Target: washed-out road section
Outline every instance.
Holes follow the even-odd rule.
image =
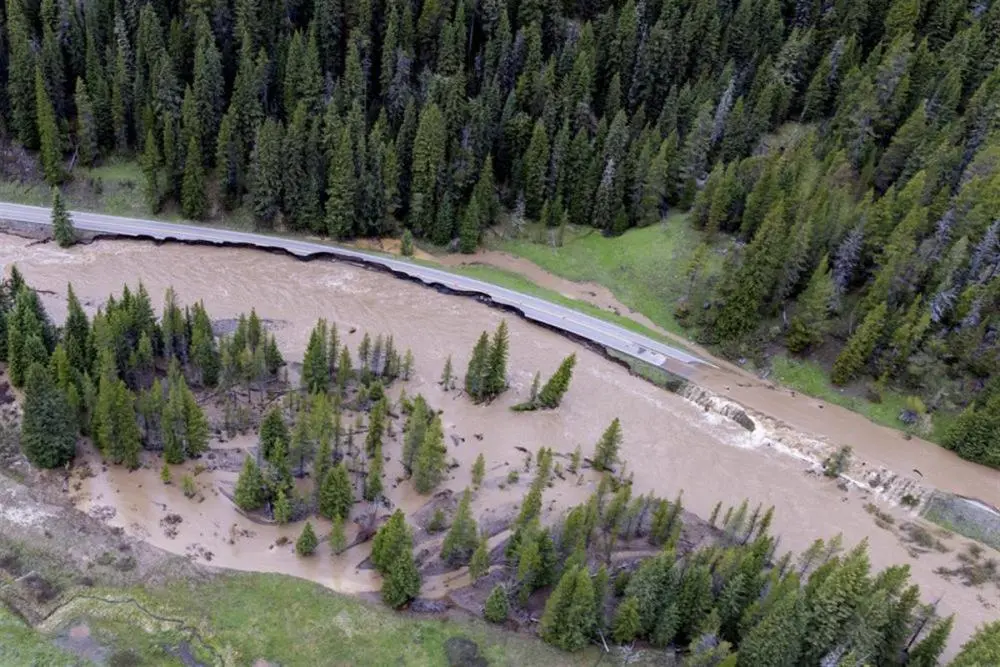
[[[499,306],[517,310],[527,319],[606,348],[625,354],[655,366],[664,367],[686,378],[698,367],[713,366],[710,362],[617,325],[551,302],[486,282],[406,261],[331,245],[270,235],[201,226],[122,217],[77,211],[71,211],[74,228],[101,235],[253,247],[268,250],[280,250],[302,258],[327,257],[376,267],[417,280],[431,287],[440,286],[457,293],[486,298]],[[10,203],[0,203],[0,220],[41,225],[51,224],[51,209]]]

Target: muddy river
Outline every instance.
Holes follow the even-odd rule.
[[[997,589],[991,585],[979,589],[948,582],[933,572],[940,566],[953,567],[964,539],[945,540],[954,552],[910,555],[895,533],[878,528],[863,507],[870,499],[859,490],[841,491],[834,482],[807,473],[807,464],[772,447],[766,426],[750,433],[726,418],[630,375],[625,369],[560,336],[466,298],[450,296],[376,272],[327,261],[304,262],[258,251],[112,241],[67,249],[0,235],[0,264],[15,262],[34,287],[55,293],[44,301],[55,319],[63,318],[65,285],[69,282],[91,310],[127,282],[144,281],[157,309],[165,289],[172,285],[183,303],[203,299],[213,318],[233,317],[255,305],[260,316],[280,323],[274,330],[286,361],[300,361],[312,326],[320,316],[336,322],[345,340],[355,349],[363,332],[393,334],[397,347],[415,352],[415,377],[391,390],[423,393],[432,406],[443,409],[449,455],[461,464],[445,484],[458,492],[469,483],[471,464],[481,451],[487,460],[487,481],[475,500],[477,516],[518,502],[531,479],[522,473],[520,483],[501,488],[510,467],[523,465],[517,445],[533,451],[543,445],[568,455],[579,444],[587,456],[612,418],[621,418],[625,436],[621,454],[634,476],[635,492],[671,497],[682,489],[686,508],[706,517],[716,502],[738,503],[745,498],[777,508],[773,526],[783,549],[802,550],[814,540],[843,532],[847,546],[868,538],[874,567],[908,562],[926,600],[941,598],[940,610],[958,613],[950,653],[981,623],[996,617]],[[185,499],[177,485],[163,486],[155,466],[130,473],[89,462],[95,475],[79,481],[74,493],[81,510],[107,513],[110,522],[165,549],[231,568],[284,572],[312,579],[343,592],[376,590],[378,577],[357,567],[368,554],[363,546],[334,557],[324,543],[315,558],[296,558],[291,544],[276,545],[282,536],[294,540],[302,525],[281,527],[256,524],[239,515],[218,491],[236,478],[231,472],[204,472],[196,478],[202,499]],[[944,455],[941,465],[921,448],[918,461],[906,462],[906,447],[915,444],[868,423],[868,431],[853,416],[830,407],[818,411],[814,399],[802,399],[774,416],[834,442],[860,433],[854,449],[872,449],[877,460],[879,440],[886,441],[885,460],[947,480],[942,486],[997,503],[997,474]],[[493,329],[505,316],[511,329],[510,390],[490,406],[478,406],[436,385],[448,354],[461,374],[479,332]],[[512,413],[508,407],[526,398],[535,371],[547,376],[572,351],[579,357],[571,388],[557,412]],[[586,476],[558,484],[545,495],[550,514],[586,497],[594,487],[594,478]],[[405,483],[389,490],[390,500],[410,512],[426,502]],[[433,598],[459,582],[454,572],[427,580],[423,593]],[[386,444],[388,488],[399,474],[398,436]],[[171,512],[184,519],[167,531],[160,523]],[[786,394],[757,387],[776,403]],[[734,392],[752,390],[738,387],[739,375],[728,382]],[[324,537],[330,526],[319,520],[318,533]],[[796,417],[807,407],[816,415]]]

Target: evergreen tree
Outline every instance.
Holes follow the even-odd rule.
[[[484,378],[484,392],[486,398],[494,398],[503,392],[507,386],[507,362],[509,354],[509,338],[506,320],[502,320],[496,331],[490,344],[489,350],[485,365]]]
[[[205,176],[202,161],[200,137],[192,136],[189,141],[187,148],[181,192],[182,211],[185,217],[195,220],[203,219],[207,211],[208,203],[205,188]]]
[[[337,516],[333,519],[331,531],[329,538],[331,549],[335,555],[339,555],[346,549],[347,545],[346,536],[344,530],[344,518]]]
[[[486,390],[489,365],[490,345],[488,333],[483,331],[473,350],[465,376],[465,390],[473,400],[480,401],[486,396]]]
[[[250,163],[248,188],[253,212],[259,221],[270,228],[281,209],[283,173],[282,146],[284,135],[282,124],[268,117],[258,130]]]
[[[318,544],[318,540],[313,529],[311,522],[307,521],[295,545],[296,553],[300,556],[309,556],[313,554]]]
[[[860,327],[856,330],[838,356],[832,369],[831,378],[835,384],[842,385],[852,380],[870,358],[883,332],[887,315],[887,304],[882,303],[870,312],[865,318]]]
[[[435,488],[442,480],[445,472],[446,464],[445,457],[446,453],[442,423],[439,415],[434,415],[428,427],[416,453],[413,466],[413,474],[414,486],[419,493],[426,494]]]
[[[913,667],[934,667],[938,662],[946,646],[954,620],[954,616],[950,616],[945,619],[934,623],[930,630],[908,653],[907,665]]]
[[[473,553],[469,562],[469,575],[473,582],[477,581],[488,573],[490,568],[490,557],[487,534],[483,533],[478,538],[475,551]]]
[[[21,424],[20,441],[22,450],[32,465],[42,468],[54,468],[68,464],[73,459],[75,452],[77,426],[72,409],[63,392],[59,389],[49,371],[39,363],[34,363],[28,368]]]
[[[374,502],[380,497],[384,490],[383,473],[383,468],[384,462],[382,452],[382,443],[378,442],[374,450],[372,458],[368,465],[368,473],[365,480],[364,489],[364,498],[370,502]]]
[[[264,502],[264,483],[260,470],[252,457],[248,456],[244,458],[244,463],[236,484],[234,496],[237,506],[246,511],[252,511],[260,508]]]
[[[472,483],[474,488],[478,489],[482,484],[485,474],[485,461],[483,453],[480,453],[477,457],[473,465],[471,475],[472,473]]]
[[[69,212],[66,209],[60,192],[58,188],[53,188],[52,209],[52,216],[53,236],[59,246],[65,248],[73,245],[76,241],[75,232]]]
[[[448,391],[454,388],[455,381],[451,356],[450,354],[446,360],[446,361],[439,384],[441,385],[444,391]]]
[[[421,111],[413,144],[410,193],[410,226],[418,237],[430,238],[436,243],[444,244],[450,240],[450,230],[436,229],[435,223],[436,213],[436,196],[440,171],[444,167],[445,151],[447,144],[445,123],[440,107],[432,102],[426,105]]]
[[[593,628],[595,616],[595,598],[593,586],[589,573],[583,568],[575,566],[566,571],[546,603],[540,626],[540,635],[547,642],[564,650],[573,651],[583,648],[589,641]]]
[[[284,490],[279,488],[276,493],[273,508],[273,516],[276,523],[281,524],[288,523],[291,519],[291,505]]]
[[[354,501],[354,492],[346,465],[342,460],[340,464],[330,469],[323,481],[319,502],[319,511],[322,516],[332,519],[339,517],[343,519],[347,518]]]
[[[615,642],[622,644],[628,643],[634,640],[640,630],[640,617],[637,599],[633,597],[627,597],[619,606],[616,612],[612,632],[612,636]]]
[[[572,354],[563,360],[556,372],[545,384],[538,395],[537,401],[540,407],[547,409],[553,409],[559,405],[565,392],[568,390],[576,360],[575,354]]]
[[[539,120],[535,123],[530,142],[523,157],[523,179],[525,198],[525,212],[532,219],[539,219],[545,199],[545,191],[550,154],[548,138],[544,124]]]
[[[471,499],[471,493],[468,488],[464,491],[451,527],[442,544],[441,557],[453,567],[467,564],[478,544],[478,528],[475,520],[472,516],[470,507]]]
[[[345,126],[338,132],[334,151],[329,166],[326,212],[326,231],[331,236],[342,239],[352,238],[355,233],[355,204],[357,184],[355,170],[355,161],[349,129]]]
[[[289,440],[288,430],[279,408],[275,406],[268,411],[263,420],[259,432],[260,454],[265,461],[272,461],[279,443],[283,451],[287,452]]]
[[[70,364],[73,368],[82,373],[87,371],[90,366],[91,354],[89,347],[90,325],[87,317],[75,293],[71,284],[67,288],[67,317],[63,329],[62,340]]]
[[[55,111],[48,91],[45,86],[41,67],[36,65],[35,74],[35,108],[37,127],[37,134],[40,146],[40,159],[43,172],[47,183],[52,186],[60,184],[64,178],[64,173],[62,163],[62,140]]]
[[[303,386],[309,393],[326,392],[330,382],[330,367],[327,355],[327,323],[321,318],[311,332],[303,361],[301,377]]]
[[[593,458],[593,464],[596,469],[601,470],[611,470],[618,459],[618,454],[622,439],[620,420],[616,417],[602,435],[595,447],[595,452]]]
[[[484,615],[487,620],[492,623],[503,623],[507,620],[509,613],[509,601],[507,592],[502,584],[497,584],[491,591],[486,601],[484,611]]]
[[[1000,622],[995,621],[979,628],[975,634],[963,645],[961,650],[954,660],[950,663],[950,667],[976,667],[984,665],[996,664],[1000,656]]]
[[[821,343],[826,332],[830,308],[835,292],[835,286],[829,273],[827,258],[824,256],[814,272],[805,290],[799,298],[797,311],[791,322],[787,340],[787,348],[793,352],[801,352],[810,346]]]
[[[400,554],[392,564],[384,578],[382,588],[382,597],[384,602],[392,608],[399,608],[415,598],[420,593],[421,580],[411,553],[407,551]]]
[[[411,555],[412,547],[412,535],[401,510],[396,510],[387,522],[380,527],[374,538],[371,558],[374,566],[383,576],[387,575],[393,565],[404,555]]]

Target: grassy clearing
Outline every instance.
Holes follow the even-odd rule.
[[[53,645],[48,638],[25,624],[2,604],[0,604],[0,664],[14,667],[32,665],[58,666],[79,664],[77,660]]]
[[[673,214],[660,224],[628,231],[620,237],[606,238],[594,229],[574,228],[566,232],[562,247],[556,247],[519,239],[501,241],[497,248],[525,258],[554,274],[573,281],[592,281],[608,287],[622,303],[648,317],[657,324],[675,333],[683,333],[683,329],[673,316],[673,307],[681,293],[691,256],[702,241],[702,235],[689,225],[687,214]],[[721,258],[710,252],[709,262],[721,264]]]
[[[558,292],[542,287],[518,273],[485,265],[466,265],[468,266],[449,267],[444,270],[498,285],[565,306],[603,320],[613,323],[634,332],[675,347],[682,347],[675,341],[627,317],[612,313],[590,303],[564,296]],[[431,266],[440,267],[432,263],[427,264]]]
[[[177,583],[162,588],[128,591],[147,609],[160,616],[183,619],[187,627],[197,627],[204,644],[187,631],[152,621],[135,607],[117,606],[112,612],[102,603],[94,602],[78,610],[103,641],[145,657],[143,664],[174,664],[167,649],[186,641],[197,657],[211,664],[224,655],[236,664],[250,664],[262,658],[281,665],[448,665],[444,644],[452,637],[465,637],[479,644],[481,654],[493,665],[549,664],[554,665],[595,664],[596,649],[578,654],[565,654],[531,637],[507,632],[479,621],[423,619],[398,613],[335,593],[315,584],[283,575],[235,573],[188,585]],[[122,591],[109,591],[107,595],[122,598]]]
[[[830,382],[827,372],[818,363],[793,359],[782,355],[773,356],[771,365],[773,373],[772,378],[782,385],[803,393],[846,408],[864,416],[875,423],[899,430],[904,430],[904,426],[899,420],[899,415],[906,407],[906,396],[890,390],[883,392],[882,402],[878,403],[856,396],[845,393]],[[934,438],[940,429],[934,428],[927,437]]]

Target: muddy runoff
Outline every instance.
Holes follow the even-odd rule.
[[[838,485],[815,474],[815,465],[768,438],[768,423],[750,432],[716,411],[656,388],[604,357],[561,336],[467,298],[446,295],[381,273],[330,261],[305,262],[260,251],[126,241],[104,241],[68,249],[0,235],[0,263],[15,262],[31,284],[42,291],[45,303],[56,320],[64,318],[66,285],[69,281],[91,311],[126,282],[144,281],[158,310],[165,289],[172,285],[183,303],[202,299],[214,319],[232,318],[254,306],[260,316],[279,324],[273,328],[285,358],[292,363],[301,360],[311,327],[320,316],[337,323],[344,340],[355,350],[364,331],[394,335],[398,349],[413,348],[415,377],[393,387],[390,395],[422,393],[433,407],[443,410],[448,458],[458,462],[443,486],[458,492],[469,484],[471,466],[480,451],[486,456],[487,480],[473,502],[478,520],[513,514],[531,479],[522,472],[519,483],[507,484],[508,471],[523,466],[524,453],[545,446],[568,456],[578,444],[588,456],[601,432],[615,416],[621,418],[625,435],[621,455],[634,479],[634,494],[651,492],[668,499],[682,490],[686,508],[706,517],[717,501],[736,505],[745,498],[775,507],[774,532],[781,536],[781,548],[800,552],[816,539],[843,533],[846,546],[868,539],[874,568],[907,562],[927,601],[940,598],[939,612],[958,614],[949,654],[983,622],[996,617],[997,589],[979,589],[943,579],[933,570],[954,565],[956,553],[912,552],[894,531],[879,528],[863,507],[873,498],[864,489]],[[86,460],[93,475],[75,474],[70,489],[79,508],[169,551],[234,569],[282,572],[310,579],[340,591],[358,593],[378,589],[378,576],[362,566],[370,547],[363,544],[335,557],[324,543],[313,558],[297,558],[292,545],[303,524],[278,527],[244,518],[221,494],[235,482],[235,471],[208,469],[195,477],[200,493],[192,500],[179,491],[180,469],[167,487],[159,479],[157,458],[135,472],[104,466],[91,453]],[[510,327],[509,390],[490,406],[476,406],[456,392],[445,392],[436,384],[448,355],[461,374],[479,332],[494,329],[503,317]],[[512,413],[509,407],[527,398],[534,372],[551,375],[563,357],[574,352],[579,357],[572,385],[560,408],[552,412]],[[396,437],[385,442],[387,496],[410,515],[426,503],[401,476],[399,422],[395,422]],[[545,518],[552,520],[596,489],[596,476],[590,473],[558,483],[544,495]],[[817,427],[805,440],[848,438],[838,412],[831,409],[810,422]],[[433,598],[467,582],[463,570],[427,577],[421,595]],[[955,464],[952,486],[962,486],[962,475],[985,480],[979,466]],[[251,439],[212,445],[217,448],[246,450],[256,444]],[[329,524],[313,519],[321,539],[329,532]],[[795,434],[785,425],[780,439],[791,442]],[[952,538],[947,545],[958,550],[963,541]]]

